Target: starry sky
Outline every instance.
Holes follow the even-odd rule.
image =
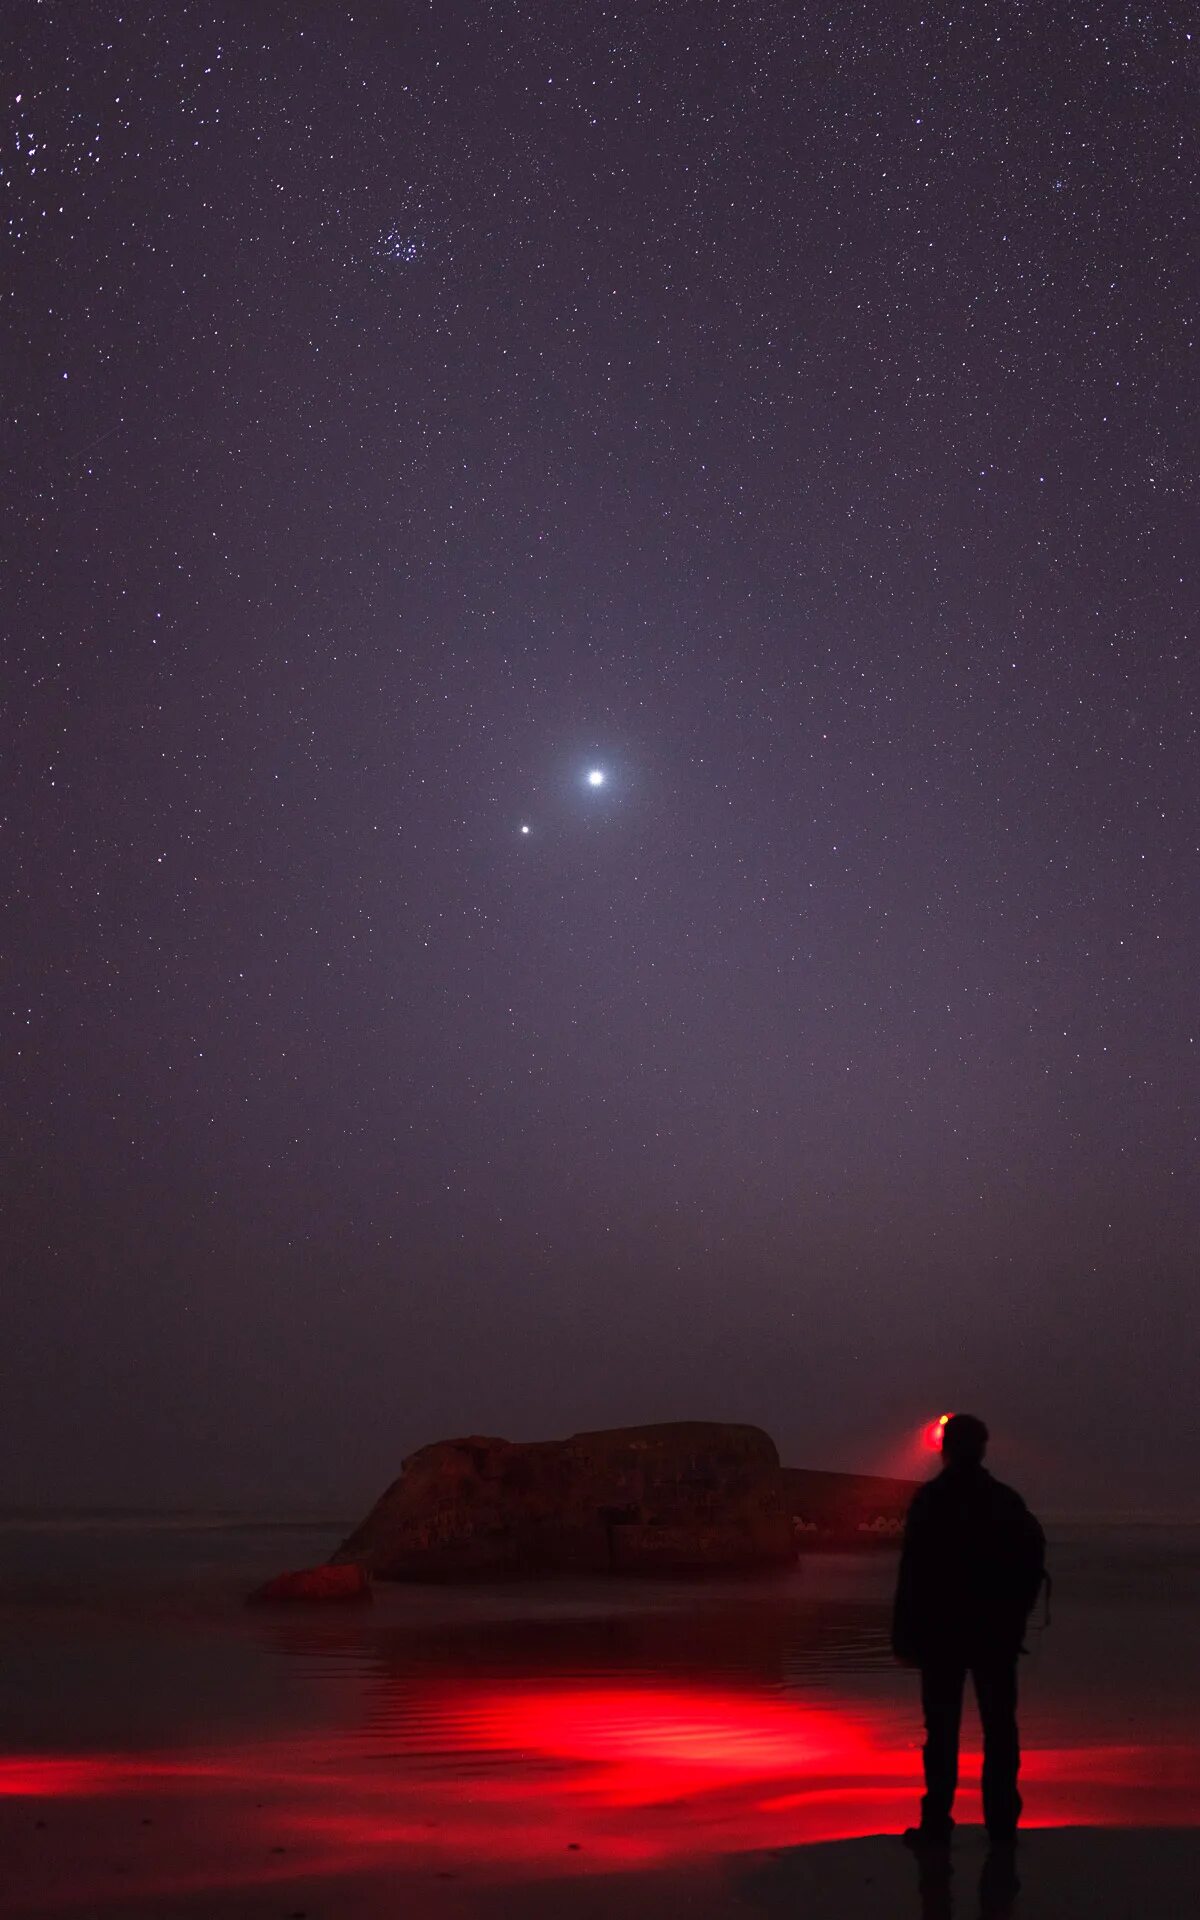
[[[757,1419],[794,1463],[901,1469],[930,1414],[969,1405],[991,1422],[996,1466],[1052,1508],[1200,1508],[1197,909],[1199,12],[1112,0],[613,0],[399,0],[383,5],[11,0],[1,59],[7,696],[3,720],[6,1062],[0,1438],[10,1498],[35,1502],[364,1504],[418,1443],[462,1430],[530,1437],[656,1417]]]

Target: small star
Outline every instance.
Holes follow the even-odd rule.
[[[598,768],[592,768],[587,775],[587,782],[590,787],[597,788],[601,786],[605,783],[606,776],[603,770]]]
[[[523,823],[520,828],[521,835],[529,835],[531,830],[528,824]]]

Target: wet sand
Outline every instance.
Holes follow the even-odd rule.
[[[228,1852],[213,1854],[205,1807],[195,1801],[172,1817],[145,1814],[135,1796],[119,1819],[86,1804],[44,1819],[0,1808],[0,1840],[5,1866],[0,1912],[27,1920],[76,1915],[95,1920],[398,1920],[571,1920],[724,1920],[740,1915],[786,1920],[819,1915],[835,1920],[1108,1920],[1183,1920],[1200,1911],[1200,1834],[1193,1830],[1051,1828],[1023,1836],[1013,1876],[989,1863],[981,1829],[963,1829],[946,1859],[921,1864],[892,1835],[725,1855],[632,1871],[597,1865],[584,1848],[498,1877],[494,1862],[440,1861],[435,1849],[407,1848],[402,1859],[348,1861],[311,1844],[271,1839],[273,1824],[250,1809],[222,1827]]]
[[[915,1682],[887,1654],[891,1557],[807,1565],[774,1586],[583,1585],[481,1591],[386,1590],[367,1608],[270,1612],[241,1604],[254,1575],[243,1539],[172,1546],[170,1572],[120,1563],[129,1543],[99,1535],[37,1566],[29,1540],[18,1541],[0,1598],[6,1654],[0,1703],[7,1752],[0,1760],[0,1913],[63,1920],[354,1920],[430,1915],[430,1920],[595,1920],[616,1915],[823,1915],[900,1920],[1048,1919],[1181,1920],[1200,1909],[1200,1748],[1195,1731],[1200,1679],[1194,1624],[1200,1567],[1195,1539],[1059,1546],[1059,1619],[1023,1666],[1027,1831],[1020,1850],[1020,1898],[982,1877],[977,1737],[968,1720],[958,1835],[949,1874],[920,1869],[894,1836],[915,1816],[921,1763]]]
[[[869,1719],[739,1691],[547,1688],[535,1693],[470,1688],[452,1712],[440,1681],[420,1709],[411,1698],[396,1744],[368,1749],[331,1731],[184,1753],[28,1755],[0,1765],[0,1913],[65,1920],[233,1919],[384,1920],[384,1916],[589,1920],[618,1915],[827,1914],[858,1920],[1015,1914],[1176,1920],[1200,1911],[1200,1772],[1194,1750],[1133,1748],[1031,1753],[1025,1783],[1034,1822],[1019,1846],[1020,1902],[1007,1898],[1003,1875],[980,1884],[986,1857],[981,1828],[963,1825],[948,1860],[915,1861],[895,1837],[915,1809],[916,1749],[873,1737]],[[961,1812],[977,1810],[978,1753],[966,1754]],[[1068,1809],[1084,1803],[1098,1826],[1067,1825]]]

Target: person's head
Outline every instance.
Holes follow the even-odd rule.
[[[947,1422],[942,1433],[942,1450],[944,1465],[950,1468],[972,1468],[982,1465],[989,1437],[987,1427],[981,1419],[969,1414],[954,1414]]]

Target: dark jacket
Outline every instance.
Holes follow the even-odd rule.
[[[957,1660],[1014,1656],[1020,1651],[1026,1624],[1044,1577],[1045,1538],[1041,1528],[1018,1494],[981,1468],[948,1467],[915,1494],[907,1519],[893,1615],[893,1649],[899,1659],[920,1665],[942,1658]]]

